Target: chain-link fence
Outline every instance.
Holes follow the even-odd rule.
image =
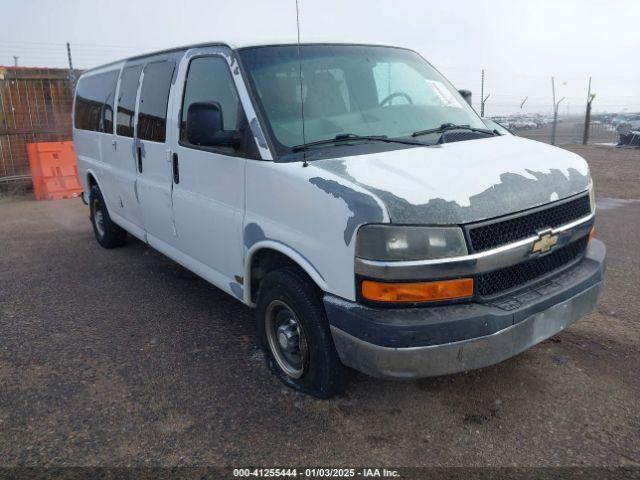
[[[532,122],[523,125],[523,122],[514,127],[509,127],[519,136],[557,145],[579,144],[583,143],[585,128],[585,124],[584,119],[567,117],[559,119],[555,127],[555,142],[554,142],[553,121],[536,124]],[[620,137],[615,125],[598,121],[592,121],[589,125],[588,137],[587,139],[589,144],[599,144],[614,145],[618,144]]]
[[[476,71],[456,63],[449,65],[439,65],[440,69],[455,85],[472,91],[472,104],[477,113],[484,112],[484,118],[490,118],[505,126],[520,136],[558,145],[582,144],[584,139],[587,98],[591,99],[591,111],[588,127],[587,143],[618,145],[639,142],[625,132],[640,130],[640,91],[633,87],[637,82],[632,78],[626,77],[617,71],[608,76],[595,76],[590,84],[589,77],[564,75],[561,71],[553,83],[550,76],[526,72],[484,70],[484,77],[481,70]],[[554,105],[557,115],[554,133]],[[470,83],[469,78],[478,79]]]

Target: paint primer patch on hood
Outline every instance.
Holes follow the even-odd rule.
[[[314,161],[311,165],[335,174],[368,190],[384,202],[392,222],[412,224],[463,224],[495,217],[535,207],[585,191],[591,182],[587,164],[581,157],[568,151],[541,143],[516,137],[504,136],[472,141],[451,143],[432,148],[413,148],[367,155]]]

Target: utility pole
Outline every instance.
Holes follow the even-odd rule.
[[[481,74],[481,93],[480,98],[481,102],[480,109],[480,116],[484,118],[484,69],[482,69]]]
[[[555,88],[555,84],[554,77],[551,77],[552,88],[553,106],[553,114],[554,112],[552,131],[551,144],[555,146],[556,136],[556,130],[558,114],[558,110],[560,103],[564,100],[564,96],[558,101],[556,102]]]
[[[73,94],[75,91],[75,85],[76,79],[73,67],[72,60],[71,51],[69,42],[68,41],[66,45],[67,49],[69,68],[69,75],[68,75],[70,86]]]
[[[583,138],[582,144],[587,146],[588,141],[590,125],[591,111],[591,105],[596,95],[591,93],[591,77],[589,77],[588,90],[587,100],[586,107],[585,120]]]
[[[19,57],[17,56],[13,56],[14,62],[14,67],[18,67],[19,66],[18,61]]]
[[[484,110],[486,102],[489,99],[490,95],[489,93],[487,96],[482,99],[482,104],[481,109],[482,113],[481,115],[483,118],[484,114]]]

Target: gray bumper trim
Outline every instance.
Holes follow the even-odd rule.
[[[398,348],[382,347],[359,339],[331,325],[331,329],[335,345],[341,359],[344,364],[370,375],[383,378],[413,378],[443,375],[480,368],[492,365],[514,356],[561,331],[594,309],[601,290],[602,282],[598,282],[587,289],[566,300],[534,314],[520,322],[490,335],[452,343],[420,347]]]

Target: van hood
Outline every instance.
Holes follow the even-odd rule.
[[[310,163],[313,168],[334,174],[342,180],[356,185],[369,192],[386,207],[391,222],[403,224],[462,224],[483,220],[532,208],[582,192],[589,188],[591,181],[588,166],[584,159],[574,153],[539,142],[512,136],[502,136],[426,147],[420,147],[340,158],[317,160]]]

